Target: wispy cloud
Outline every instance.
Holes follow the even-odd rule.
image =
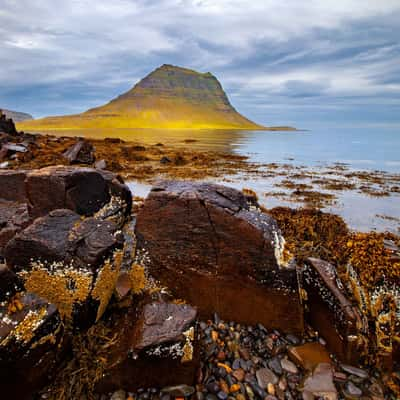
[[[376,123],[400,121],[400,2],[396,0],[362,2],[358,0],[315,0],[306,2],[269,0],[113,0],[40,1],[20,0],[0,0],[0,105],[33,113],[37,116],[81,111],[106,101],[129,88],[140,78],[162,63],[176,64],[214,73],[221,81],[237,109],[263,123],[284,123],[290,120],[297,124],[317,119],[318,114],[307,114],[313,103],[320,113],[324,107],[324,122],[328,113],[332,120],[338,117],[339,109],[348,111],[343,118],[373,118]],[[374,108],[374,112],[366,113],[366,107]]]

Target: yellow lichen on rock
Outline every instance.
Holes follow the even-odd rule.
[[[74,304],[85,301],[89,296],[92,284],[93,277],[90,271],[77,270],[70,267],[57,265],[57,268],[50,269],[37,262],[33,262],[31,271],[20,273],[24,280],[26,290],[35,294],[51,303],[55,304],[59,311],[61,316],[67,319],[71,319]]]
[[[133,294],[139,294],[145,289],[147,285],[147,281],[145,269],[144,267],[138,264],[133,264],[131,268],[130,275],[132,290]]]
[[[113,257],[113,261],[106,260],[100,272],[99,273],[93,288],[92,295],[93,298],[100,301],[98,309],[96,318],[96,322],[99,320],[105,311],[114,291],[120,270],[121,265],[123,256],[123,252],[119,250],[114,253]]]

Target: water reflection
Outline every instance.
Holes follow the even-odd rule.
[[[120,138],[127,141],[134,141],[142,142],[149,145],[159,143],[185,147],[189,146],[196,149],[211,150],[230,152],[240,145],[251,135],[251,131],[231,130],[180,130],[150,129],[113,129],[106,128],[102,129],[62,130],[47,131],[44,133],[53,134],[59,136],[80,136],[89,137],[94,139],[115,138]]]

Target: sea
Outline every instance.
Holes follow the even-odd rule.
[[[97,130],[90,132],[82,131],[82,136],[101,137],[119,137],[123,139],[153,144],[160,142],[173,145],[208,150],[225,151],[247,156],[250,161],[262,164],[276,163],[285,166],[301,167],[314,172],[316,177],[334,165],[341,166],[347,171],[381,171],[392,177],[392,185],[400,185],[400,128],[387,127],[379,128],[330,128],[294,131],[201,130],[194,131],[184,130],[116,129]],[[356,190],[335,191],[336,201],[322,209],[325,211],[341,215],[352,229],[363,231],[389,231],[400,234],[400,193],[392,193],[388,196],[371,196]],[[291,202],[269,195],[276,190],[277,177],[250,176],[240,173],[236,175],[210,180],[240,189],[245,187],[254,190],[258,195],[260,203],[269,208],[279,206],[302,207],[301,203]],[[128,184],[136,195],[145,196],[150,189],[150,185],[132,181]],[[66,135],[80,135],[78,130],[62,132]],[[187,144],[188,139],[196,141]],[[330,177],[334,176],[330,170]]]

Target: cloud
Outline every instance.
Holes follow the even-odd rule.
[[[268,0],[131,0],[77,0],[73,1],[51,0],[29,1],[0,0],[0,105],[33,113],[37,116],[75,112],[100,104],[129,89],[135,82],[160,64],[169,63],[213,72],[221,81],[237,109],[264,123],[284,123],[286,119],[298,118],[303,105],[313,101],[323,104],[329,112],[334,107],[350,107],[357,111],[354,99],[366,102],[372,107],[376,104],[390,104],[394,111],[400,96],[400,29],[398,22],[400,15],[400,4],[398,0],[360,2],[359,0],[313,0],[308,2]],[[271,117],[257,112],[272,104],[279,105],[283,111]],[[387,118],[387,113],[382,111],[382,118]]]

